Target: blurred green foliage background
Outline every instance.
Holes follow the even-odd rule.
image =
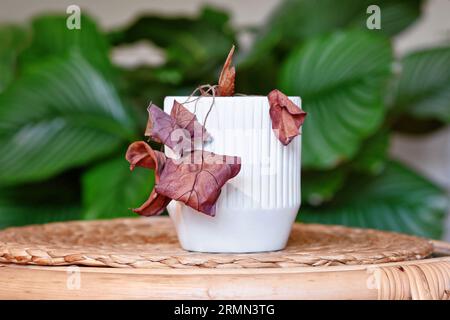
[[[108,32],[100,30],[95,21],[83,12],[81,30],[66,29],[66,15],[39,15],[26,25],[0,25],[0,227],[73,219],[93,219],[135,215],[128,209],[143,203],[152,188],[153,178],[151,170],[142,170],[131,174],[124,156],[128,143],[142,138],[147,117],[146,108],[149,101],[161,104],[165,95],[187,95],[200,84],[216,82],[222,64],[231,46],[242,32],[255,33],[255,43],[248,52],[237,51],[237,92],[266,95],[274,87],[288,94],[302,96],[304,108],[309,114],[303,129],[302,196],[301,221],[340,224],[398,231],[440,239],[448,206],[448,196],[434,184],[402,164],[390,159],[387,152],[392,133],[397,131],[418,134],[428,133],[450,123],[450,48],[448,44],[395,58],[392,51],[392,37],[409,27],[421,14],[422,1],[378,0],[382,15],[382,30],[366,29],[366,8],[374,1],[356,0],[288,0],[281,3],[264,28],[237,29],[231,26],[229,13],[206,6],[197,17],[142,16],[130,25]],[[110,58],[111,49],[138,41],[149,41],[164,52],[166,62],[156,67],[144,66],[128,69],[113,65]]]

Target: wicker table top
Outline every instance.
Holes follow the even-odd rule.
[[[144,219],[123,219],[102,221],[58,223],[7,229],[0,232],[0,299],[254,299],[450,299],[450,244],[392,233],[332,226],[295,224],[287,249],[278,252],[251,254],[207,254],[188,252],[180,249],[170,219],[163,217]]]
[[[0,262],[41,265],[71,265],[147,268],[285,268],[304,266],[325,266],[371,264],[421,259],[431,254],[434,248],[428,240],[400,234],[372,230],[310,224],[295,224],[286,249],[281,251],[264,253],[242,254],[213,254],[188,252],[180,248],[171,221],[166,217],[155,218],[121,219],[105,221],[84,221],[46,224],[6,229],[0,232]]]

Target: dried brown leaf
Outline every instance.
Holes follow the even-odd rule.
[[[225,62],[219,78],[217,94],[219,96],[233,96],[235,91],[235,76],[236,72],[234,66],[231,66],[233,54],[234,54],[235,46],[233,45],[229,53]]]
[[[175,119],[153,104],[148,107],[149,119],[147,125],[146,135],[150,137],[153,140],[162,143],[172,149],[177,154],[182,154],[183,152],[192,150],[191,145],[191,137],[189,131],[179,126]]]
[[[272,122],[272,128],[276,136],[283,145],[287,145],[292,141],[294,137],[300,134],[300,128],[302,125],[307,114],[290,100],[288,97],[278,90],[275,89],[269,93],[268,98],[270,106],[270,110],[269,111]]]
[[[162,152],[152,149],[146,142],[142,141],[136,141],[131,144],[128,148],[126,154],[126,159],[130,164],[130,170],[132,170],[137,166],[143,167],[155,170],[155,176],[158,177],[161,172],[163,167],[166,160],[166,156]]]
[[[197,121],[196,115],[191,112],[180,103],[174,100],[173,106],[171,110],[171,116],[175,121],[180,128],[185,129],[189,132],[191,138],[198,139],[205,141],[210,141],[212,136],[208,133],[203,125]]]
[[[162,213],[165,209],[172,199],[169,198],[160,194],[159,194],[153,189],[149,197],[140,207],[132,209],[134,210],[132,211],[142,216],[149,216],[158,215]]]
[[[130,145],[126,153],[126,158],[130,165],[130,170],[134,170],[135,166],[139,166],[155,170],[155,182],[159,183],[160,175],[165,165],[166,159],[164,153],[154,150],[144,141],[137,141]],[[162,213],[171,200],[172,199],[159,194],[153,189],[149,197],[145,203],[138,208],[132,210],[135,212],[144,216],[150,216]]]
[[[215,205],[224,184],[239,173],[241,165],[239,157],[235,157],[220,155],[205,151],[196,150],[177,160],[171,159],[167,159],[164,170],[161,175],[160,180],[156,187],[156,192],[175,200],[182,202],[196,210],[211,216],[215,216]]]

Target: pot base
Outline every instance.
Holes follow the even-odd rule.
[[[194,210],[177,201],[172,201],[167,208],[171,218],[176,228],[179,241],[183,249],[190,251],[214,253],[250,253],[282,250],[286,245],[294,221],[298,212],[299,206],[277,209],[217,209],[216,216],[211,217]]]

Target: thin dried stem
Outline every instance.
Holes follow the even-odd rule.
[[[203,126],[206,130],[206,123],[210,114],[215,103],[216,92],[217,86],[213,86],[211,87],[212,91],[212,101],[208,111],[203,122]],[[204,130],[202,130],[202,163],[203,161],[204,141],[203,140]]]
[[[208,84],[204,85],[201,85],[196,88],[183,103],[184,104],[190,103],[194,102],[198,100],[203,96],[207,96],[206,95],[205,93],[207,93],[211,90],[210,89],[212,86]],[[195,95],[199,90],[202,94],[199,96],[195,96]],[[203,91],[201,90],[205,88],[209,88],[208,89],[207,91]],[[194,99],[190,99],[194,97],[196,98]]]
[[[194,109],[193,113],[196,114],[197,106],[200,99],[204,97],[208,97],[212,96],[212,101],[210,106],[207,112],[202,126],[206,129],[206,122],[215,103],[215,99],[217,92],[218,85],[204,84],[206,85],[201,85],[196,88],[182,104],[186,104],[190,103],[195,102]],[[205,130],[202,130],[201,141],[202,147],[201,145],[202,157],[202,163],[203,165],[204,157],[203,153],[204,151],[204,136]],[[202,93],[198,96],[194,96],[198,92]]]

